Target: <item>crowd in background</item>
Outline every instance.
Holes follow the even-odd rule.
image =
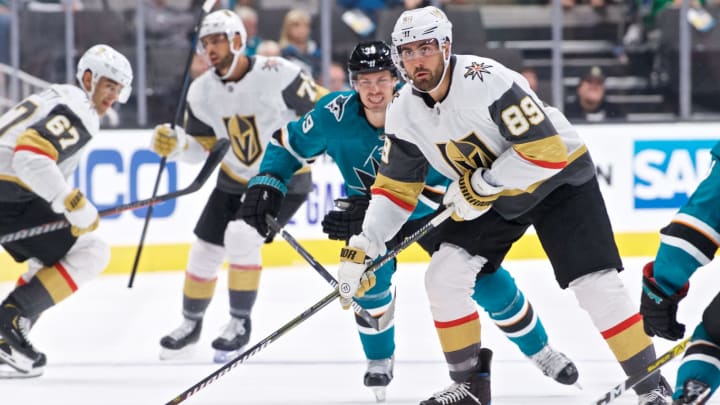
[[[633,113],[632,105],[617,103],[612,99],[641,99],[642,95],[623,87],[621,96],[613,94],[618,87],[616,76],[629,75],[636,65],[647,66],[637,73],[645,88],[653,90],[664,100],[651,110],[677,114],[677,49],[672,48],[660,20],[664,9],[678,9],[682,0],[561,0],[564,12],[572,13],[580,6],[589,6],[595,15],[587,19],[587,28],[591,30],[613,20],[609,8],[622,7],[622,20],[616,26],[617,33],[611,55],[618,63],[627,67],[624,71],[615,71],[597,63],[574,70],[577,82],[572,82],[571,73],[565,72],[563,106],[569,118],[594,122],[622,120]],[[242,19],[248,32],[247,55],[283,56],[299,65],[306,73],[331,90],[348,89],[345,64],[347,55],[334,37],[330,68],[326,77],[322,71],[322,56],[319,34],[319,0],[294,1],[274,0],[219,0],[214,8],[233,8]],[[53,22],[44,32],[21,26],[21,70],[50,82],[59,82],[65,77],[60,56],[62,52],[62,16],[59,12],[68,3],[78,15],[91,10],[111,11],[102,15],[103,22],[89,29],[76,29],[76,54],[82,54],[85,44],[106,41],[132,57],[135,44],[134,26],[136,0],[17,0],[21,17],[34,12]],[[191,47],[195,12],[203,2],[199,0],[143,0],[148,56],[148,106],[150,122],[163,121],[172,118],[188,51]],[[469,10],[497,5],[547,7],[547,0],[333,0],[333,23],[350,32],[350,43],[370,38],[390,40],[382,37],[383,14],[398,15],[401,11],[431,4],[441,7],[464,6]],[[720,67],[720,44],[717,51],[693,56],[693,102],[703,111],[720,113],[720,103],[712,95],[718,86],[706,86],[702,80],[714,81],[716,59]],[[523,63],[515,64],[496,49],[487,49],[483,43],[473,52],[496,59],[512,68],[522,72],[542,99],[551,103],[549,70],[541,66]],[[714,33],[719,0],[690,0],[688,19],[695,37],[708,42]],[[0,0],[0,63],[10,64],[10,25],[10,0]],[[207,62],[196,55],[191,68],[191,77],[195,77],[207,69]],[[51,50],[40,54],[32,44],[39,41]],[[6,84],[0,76],[0,97]],[[123,121],[120,125],[133,126],[131,118]],[[462,27],[456,32],[463,32],[476,27]],[[527,54],[527,50],[509,50],[521,54]],[[34,33],[42,34],[32,39]]]

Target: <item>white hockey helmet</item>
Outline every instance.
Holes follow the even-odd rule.
[[[205,54],[205,50],[202,43],[201,39],[208,35],[224,33],[231,45],[230,49],[233,54],[233,61],[231,67],[223,78],[224,79],[231,74],[237,62],[238,58],[244,51],[246,46],[247,34],[243,23],[239,16],[231,10],[224,9],[215,11],[205,16],[198,32],[197,52],[201,54]],[[232,45],[232,41],[236,34],[241,36],[241,45],[239,49],[233,49]]]
[[[133,72],[130,63],[126,57],[108,45],[100,44],[91,47],[85,52],[78,62],[76,76],[82,87],[91,98],[97,83],[101,77],[105,77],[114,81],[123,86],[118,98],[118,102],[122,103],[126,103],[132,91],[131,85],[133,78]],[[82,77],[87,69],[92,73],[91,88],[89,92],[82,84]]]
[[[426,6],[426,7],[404,11],[398,18],[391,34],[392,46],[392,57],[395,64],[402,76],[404,80],[411,82],[408,77],[399,55],[399,48],[401,45],[417,41],[433,39],[437,40],[438,46],[442,49],[445,47],[450,47],[452,42],[452,24],[448,19],[444,12],[438,8],[433,6]],[[444,65],[444,75],[449,64],[450,52],[443,53]]]

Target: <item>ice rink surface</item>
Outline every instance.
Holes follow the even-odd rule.
[[[227,319],[226,273],[220,273],[215,299],[206,316],[202,338],[194,354],[184,361],[158,361],[159,338],[180,324],[183,272],[138,274],[134,289],[127,289],[127,276],[102,276],[44,315],[30,334],[32,342],[49,357],[45,375],[36,379],[0,381],[0,405],[163,405],[221,366],[213,363],[210,343],[219,333]],[[335,301],[238,366],[183,402],[209,405],[250,404],[374,404],[373,394],[361,384],[365,365],[351,312],[342,311]],[[513,261],[505,264],[533,304],[549,332],[551,344],[571,357],[579,368],[582,390],[557,384],[540,373],[482,314],[484,345],[495,350],[492,375],[493,405],[588,405],[625,378],[586,314],[577,307],[573,293],[558,289],[547,261]],[[450,383],[430,315],[423,285],[424,264],[401,264],[395,278],[397,289],[395,378],[387,391],[387,404],[416,404]],[[274,268],[264,271],[253,317],[252,345],[285,324],[332,290],[310,266],[300,263],[292,268]],[[714,263],[694,276],[689,297],[681,303],[680,316],[692,330],[720,285],[720,271]],[[622,276],[635,301],[639,302],[640,270],[646,259],[626,259]],[[662,369],[672,384],[679,361],[675,360]],[[630,392],[612,403],[635,404],[637,398]],[[656,344],[659,355],[675,344],[658,338]],[[0,284],[0,296],[4,296],[13,286],[9,283]]]

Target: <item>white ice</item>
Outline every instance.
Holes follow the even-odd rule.
[[[126,288],[127,276],[102,276],[42,316],[30,336],[35,346],[49,356],[45,375],[36,379],[0,381],[0,405],[162,405],[221,367],[212,363],[211,342],[228,318],[225,273],[220,274],[216,295],[206,317],[203,334],[195,353],[185,361],[158,361],[159,339],[179,324],[183,275],[179,272],[139,274],[132,289]],[[374,404],[374,396],[362,383],[365,364],[351,313],[343,311],[335,301],[183,402],[189,404]],[[492,374],[493,405],[549,404],[564,405],[589,404],[625,379],[624,375],[585,313],[577,307],[573,293],[558,289],[547,261],[514,261],[505,263],[535,307],[548,331],[552,345],[572,358],[580,369],[582,390],[561,385],[542,375],[483,315],[483,343],[495,351]],[[423,264],[401,264],[395,279],[398,299],[396,317],[397,340],[395,377],[387,392],[387,404],[416,404],[450,383],[429,312],[423,286]],[[293,319],[332,290],[310,266],[299,262],[295,267],[266,269],[262,276],[260,292],[254,312],[252,345]],[[720,284],[716,264],[694,276],[690,296],[681,305],[680,314],[690,333]],[[639,302],[640,270],[646,259],[626,259],[623,277],[635,302]],[[673,384],[679,359],[661,369]],[[633,405],[637,400],[631,391],[613,402]],[[675,344],[656,338],[658,355]],[[0,296],[4,296],[12,287],[10,283],[0,284]]]

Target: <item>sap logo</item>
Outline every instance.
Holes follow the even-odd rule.
[[[80,188],[85,194],[96,206],[98,210],[103,210],[149,197],[158,171],[159,157],[150,150],[135,150],[129,157],[129,163],[126,164],[126,158],[120,151],[112,149],[96,149],[91,150],[75,172],[72,179],[75,186]],[[163,174],[164,186],[159,188],[158,194],[163,194],[177,190],[177,167],[175,162],[168,162]],[[153,206],[153,217],[162,218],[171,216],[177,204],[174,199]],[[148,208],[143,208],[131,211],[132,215],[137,218],[144,219]],[[120,214],[103,217],[109,219],[119,218]]]
[[[666,141],[635,141],[634,148],[633,170],[634,174],[633,185],[634,209],[676,209],[686,202],[689,196],[695,189],[701,180],[707,175],[711,161],[710,151],[717,140],[670,140]]]

